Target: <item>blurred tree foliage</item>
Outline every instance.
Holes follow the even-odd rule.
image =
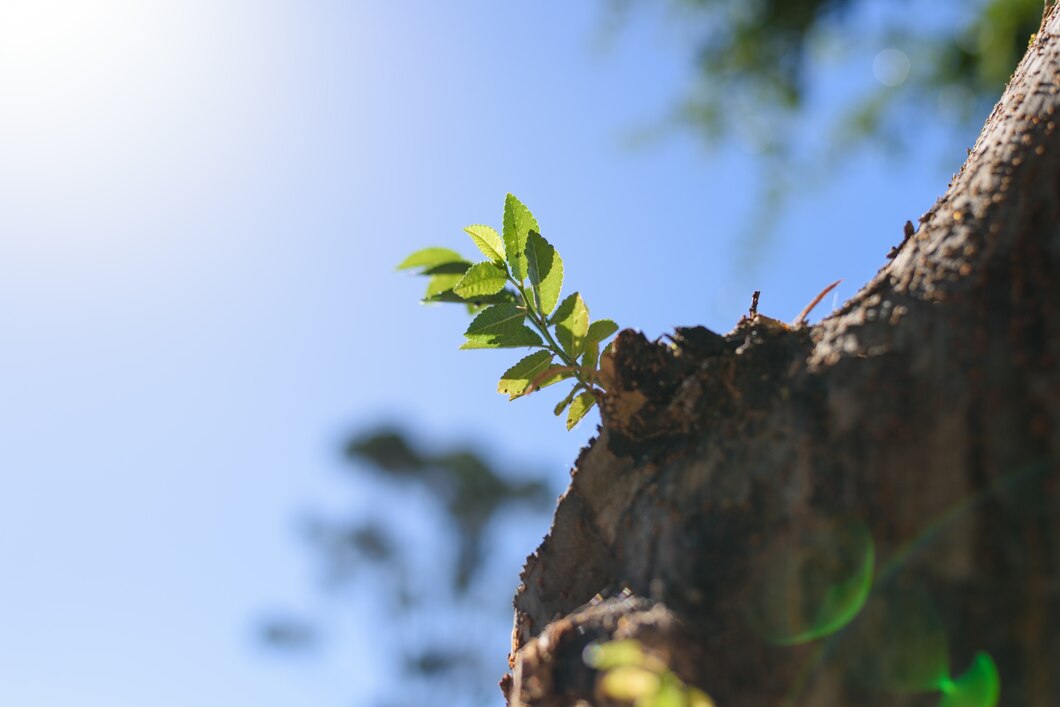
[[[676,114],[712,140],[743,130],[749,117],[768,118],[769,128],[759,135],[762,150],[781,150],[786,143],[784,131],[776,129],[799,113],[813,89],[814,66],[823,54],[834,55],[867,50],[877,53],[873,71],[881,85],[857,99],[843,118],[848,127],[857,128],[858,138],[878,137],[888,129],[892,110],[917,106],[923,111],[925,96],[939,97],[963,119],[986,103],[995,101],[1043,17],[1043,0],[933,0],[929,3],[910,0],[661,0],[691,37],[695,60],[695,80]],[[638,7],[652,4],[652,0],[606,0],[615,23],[630,21]]]
[[[373,643],[397,676],[380,704],[388,706],[432,704],[438,695],[446,695],[446,704],[463,705],[493,704],[497,701],[496,681],[503,670],[503,655],[495,649],[510,621],[510,587],[514,586],[516,576],[489,577],[487,552],[496,550],[487,537],[493,519],[511,512],[537,517],[542,533],[556,497],[542,477],[526,476],[512,478],[474,449],[461,445],[435,452],[413,442],[414,436],[398,428],[388,427],[352,436],[343,449],[355,485],[371,484],[384,497],[379,515],[314,513],[304,525],[307,539],[323,569],[325,585],[333,595],[354,597],[353,615],[387,637]],[[328,628],[326,621],[291,613],[271,616],[258,627],[261,639],[268,647],[289,652],[317,647]],[[401,527],[410,523],[445,543],[457,545],[449,567],[442,552],[440,565],[425,566],[421,550]],[[511,548],[521,559],[526,548]],[[362,600],[367,594],[374,598],[370,607]],[[491,585],[507,587],[499,593]]]
[[[506,504],[523,504],[538,510],[545,510],[553,504],[554,498],[543,481],[537,479],[515,482],[506,480],[474,450],[460,449],[440,454],[430,454],[414,449],[402,431],[388,429],[357,437],[348,443],[345,454],[353,460],[367,462],[381,472],[408,483],[425,485],[433,491],[435,497],[443,501],[457,531],[459,542],[458,560],[454,574],[455,588],[464,592],[481,562],[483,533],[489,520]]]
[[[745,267],[752,268],[766,247],[786,198],[829,179],[842,160],[858,149],[875,148],[890,156],[902,154],[910,136],[932,130],[940,153],[921,156],[928,160],[959,154],[997,98],[1042,20],[1044,0],[689,0],[604,0],[609,16],[604,26],[612,31],[661,9],[693,54],[693,79],[664,124],[693,130],[709,147],[731,138],[759,158],[758,196],[741,241]],[[843,84],[840,100],[822,88],[838,78]]]

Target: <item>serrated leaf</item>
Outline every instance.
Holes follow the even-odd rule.
[[[471,238],[482,254],[491,261],[505,261],[505,249],[504,242],[494,228],[487,225],[476,224],[467,226],[464,230]]]
[[[493,262],[488,261],[476,264],[470,267],[459,282],[453,286],[453,290],[456,295],[469,299],[474,297],[495,294],[503,290],[507,282],[507,275],[505,271]]]
[[[437,294],[428,299],[423,300],[424,303],[441,302],[467,304],[479,307],[492,304],[509,303],[517,302],[515,293],[508,289],[502,291],[494,294],[473,297],[468,299],[465,299],[457,295],[450,289]]]
[[[459,260],[436,265],[425,269],[419,274],[428,276],[439,275],[454,274],[463,275],[471,267],[471,263],[463,260]]]
[[[586,392],[579,395],[574,399],[568,411],[567,421],[566,425],[568,430],[572,429],[596,403],[596,398],[591,394]]]
[[[508,395],[510,400],[523,396],[529,385],[549,368],[553,358],[553,353],[545,350],[532,353],[522,359],[503,374],[497,389],[499,393]]]
[[[521,282],[526,279],[528,273],[525,253],[529,231],[540,231],[536,220],[528,208],[524,205],[513,195],[509,193],[506,197],[503,219],[503,236],[506,258],[514,278]]]
[[[509,290],[504,290],[499,293],[492,295],[477,297],[467,300],[461,300],[466,305],[467,313],[473,317],[485,309],[492,304],[515,302],[516,300],[514,294]]]
[[[591,323],[585,338],[589,341],[600,342],[612,335],[619,329],[618,325],[613,321],[609,319],[601,319]]]
[[[573,293],[561,303],[552,319],[556,329],[557,338],[561,346],[573,359],[581,354],[589,327],[589,312],[579,293]]]
[[[591,339],[587,337],[584,347],[584,352],[582,356],[581,363],[582,367],[590,369],[596,369],[599,355],[599,342]]]
[[[542,341],[539,335],[527,326],[523,326],[512,333],[487,337],[470,337],[460,348],[465,350],[478,349],[515,348],[542,346]]]
[[[437,247],[431,247],[416,251],[400,263],[397,267],[398,270],[418,267],[429,268],[446,263],[463,260],[462,256],[454,251],[449,249]]]
[[[493,348],[541,345],[541,339],[535,332],[524,325],[525,312],[513,304],[498,304],[490,307],[478,315],[471,323],[465,333],[468,340],[461,348],[467,349],[482,348]]]
[[[451,292],[453,287],[463,278],[463,274],[441,274],[432,276],[429,281],[424,298],[425,301],[432,300],[436,297],[446,292]]]
[[[539,312],[546,317],[554,310],[559,299],[563,278],[563,267],[562,260],[554,247],[535,231],[531,231],[528,236],[525,252],[527,263],[527,271]]]
[[[473,320],[465,332],[465,336],[480,335],[491,335],[513,331],[522,326],[525,318],[525,311],[512,304],[501,304],[490,307]]]
[[[534,388],[539,390],[565,380],[572,378],[575,374],[570,367],[562,365],[554,365],[539,376]]]
[[[575,386],[567,395],[567,396],[556,405],[554,409],[554,415],[559,416],[573,400],[579,388]]]

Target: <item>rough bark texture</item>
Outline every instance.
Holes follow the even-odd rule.
[[[671,661],[676,673],[707,691],[719,705],[935,705],[941,694],[902,685],[887,669],[939,639],[948,647],[948,673],[958,676],[981,650],[994,657],[1002,681],[1001,705],[1060,705],[1060,131],[1060,13],[1054,8],[948,190],[878,275],[839,311],[815,327],[783,328],[761,318],[746,320],[724,337],[700,328],[677,330],[672,343],[650,342],[631,330],[619,333],[613,360],[614,384],[603,403],[603,431],[579,458],[547,539],[528,560],[517,595],[511,675],[503,682],[511,705],[600,704],[595,673],[584,665],[581,650],[589,641],[615,636],[636,636]],[[848,545],[862,532],[873,542],[875,571],[869,600],[849,625],[817,640],[778,641],[755,608],[770,597],[786,597],[794,614],[820,599],[802,577],[784,578],[785,560],[817,554],[816,573],[839,580],[852,572]],[[631,598],[599,600],[624,588]]]

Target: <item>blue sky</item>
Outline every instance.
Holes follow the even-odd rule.
[[[825,284],[842,277],[841,297],[849,296],[882,265],[903,224],[928,208],[962,158],[901,164],[862,154],[784,209],[774,241],[745,268],[738,237],[757,197],[755,158],[735,144],[709,152],[680,132],[643,148],[629,148],[628,135],[660,118],[689,80],[687,50],[677,30],[643,17],[605,43],[596,3],[238,1],[8,0],[0,8],[0,567],[0,684],[5,703],[27,707],[77,703],[85,707],[346,704],[378,687],[369,641],[354,636],[320,660],[286,662],[262,654],[253,644],[252,623],[268,607],[320,609],[309,561],[292,525],[304,509],[356,507],[365,501],[342,478],[338,447],[346,432],[393,419],[407,420],[425,440],[474,442],[514,467],[548,468],[559,490],[596,417],[569,434],[549,412],[556,399],[546,394],[509,404],[493,390],[512,352],[458,352],[466,317],[460,311],[418,306],[421,283],[392,269],[406,253],[429,244],[472,250],[460,227],[477,221],[499,225],[504,194],[511,190],[527,203],[564,257],[568,286],[582,291],[593,314],[658,336],[678,324],[730,329],[759,288],[765,314],[788,320]],[[847,88],[873,81],[870,53],[827,80],[817,98],[822,115]],[[533,545],[515,550],[512,571]]]

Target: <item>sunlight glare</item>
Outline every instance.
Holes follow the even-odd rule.
[[[194,78],[214,55],[201,39],[188,51],[189,30],[201,13],[194,0],[179,4],[161,0],[149,3],[132,0],[3,0],[0,7],[0,230],[5,231],[4,250],[53,258],[61,251],[72,263],[78,250],[82,256],[100,252],[104,245],[117,247],[138,237],[127,226],[140,216],[128,205],[147,201],[150,189],[159,190],[159,177],[175,168],[174,135],[191,110],[174,111],[174,97],[181,91],[189,103],[201,97],[208,85]]]
[[[25,99],[64,90],[76,90],[79,85],[84,87],[112,75],[132,37],[134,5],[117,0],[105,0],[89,3],[72,0],[8,0],[0,6],[0,82],[6,96]]]

